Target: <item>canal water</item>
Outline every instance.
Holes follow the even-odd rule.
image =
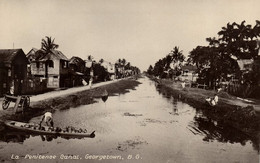
[[[141,84],[134,89],[124,94],[118,94],[114,96],[109,96],[105,103],[100,99],[96,99],[96,103],[88,105],[83,105],[79,107],[56,111],[53,115],[54,119],[54,124],[61,127],[72,126],[79,128],[85,128],[89,131],[96,130],[96,138],[68,139],[60,137],[46,137],[27,135],[22,135],[18,133],[1,133],[0,150],[0,154],[2,161],[29,162],[36,162],[27,158],[31,155],[56,156],[55,160],[36,160],[42,162],[148,162],[167,162],[171,163],[188,162],[200,163],[217,162],[259,162],[259,158],[258,145],[252,142],[249,137],[238,131],[215,121],[204,115],[202,111],[198,108],[194,108],[189,105],[174,98],[165,90],[158,88],[155,83],[147,78],[139,78]],[[30,120],[32,122],[38,122],[41,117],[35,117]],[[19,156],[19,160],[12,160],[15,156]]]

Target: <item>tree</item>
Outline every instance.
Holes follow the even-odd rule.
[[[171,61],[175,63],[178,62],[183,62],[185,58],[182,51],[179,50],[179,47],[175,46],[173,50],[172,50],[170,54],[172,58]]]
[[[150,65],[147,71],[148,74],[151,75],[153,74],[153,69],[152,65]]]
[[[178,76],[180,73],[180,66],[182,62],[183,62],[185,58],[181,50],[180,52],[179,47],[175,46],[171,52],[163,58],[156,62],[153,69],[151,69],[152,67],[150,66],[148,70],[154,75],[159,77],[162,78],[170,77],[171,78],[173,76]]]
[[[55,39],[52,40],[52,38],[47,36],[46,35],[46,40],[44,39],[42,39],[41,46],[41,50],[46,54],[47,54],[52,50],[54,50],[58,48],[60,46],[54,43],[54,41]]]
[[[259,31],[260,25],[259,21],[256,21],[256,25],[252,28],[252,26],[250,25],[245,25],[245,21],[242,21],[241,24],[233,23],[232,24],[228,23],[226,27],[222,27],[222,30],[218,32],[219,37],[220,36],[219,40],[221,45],[223,49],[223,53],[222,54],[235,57],[239,59],[251,59],[256,58],[258,54],[257,45],[257,39],[260,35]]]
[[[100,63],[102,64],[104,61],[104,59],[100,59],[99,62]]]
[[[244,21],[239,24],[235,23],[235,22],[231,24],[227,23],[226,27],[222,27],[221,31],[218,32],[219,37],[217,40],[215,37],[211,38],[206,38],[209,44],[208,46],[198,46],[190,52],[188,62],[194,64],[198,67],[199,71],[199,79],[203,80],[209,83],[214,83],[221,79],[227,79],[229,74],[232,74],[238,77],[238,78],[242,76],[240,70],[238,66],[237,59],[256,59],[258,55],[257,38],[258,40],[260,29],[260,22],[256,20],[256,24],[252,29],[252,25],[246,25]]]

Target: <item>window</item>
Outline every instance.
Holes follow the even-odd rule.
[[[38,62],[36,62],[36,68],[39,68],[40,67],[40,63]]]
[[[40,63],[40,68],[43,68],[43,63]]]
[[[63,68],[67,68],[67,62],[65,60],[63,63]]]
[[[68,65],[67,61],[63,60],[60,60],[61,66],[63,68],[67,68],[68,66]]]
[[[54,68],[54,62],[52,60],[48,60],[46,61],[48,66]]]

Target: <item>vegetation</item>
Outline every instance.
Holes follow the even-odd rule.
[[[90,69],[92,69],[94,74],[94,82],[99,82],[106,81],[111,79],[110,76],[111,75],[107,69],[112,67],[105,67],[101,65],[105,62],[107,62],[103,59],[100,59],[99,62],[96,62],[92,56],[88,56],[88,60],[92,62],[92,67],[89,69],[88,74],[90,74]],[[115,74],[112,74],[117,78],[121,78],[137,74],[141,73],[140,72],[139,68],[136,67],[131,65],[131,63],[126,61],[125,59],[118,59],[115,64]],[[113,65],[112,63],[109,64]],[[89,79],[90,78],[86,79],[89,80]]]
[[[245,25],[245,20],[241,24],[233,23],[232,24],[228,23],[226,27],[222,27],[222,30],[218,32],[219,38],[207,38],[206,41],[210,44],[207,46],[198,46],[190,52],[188,61],[194,64],[198,67],[199,71],[199,75],[200,79],[202,79],[212,87],[215,86],[216,82],[222,80],[229,80],[229,76],[231,75],[236,78],[243,82],[249,79],[244,79],[238,65],[237,60],[246,59],[257,59],[258,55],[258,47],[257,40],[260,35],[260,22],[256,20],[256,24],[252,29],[252,25]]]
[[[136,67],[131,65],[131,63],[126,61],[126,59],[122,58],[124,59],[120,59],[120,58],[116,61],[115,66],[116,70],[116,74],[117,78],[120,78],[136,74],[139,74],[140,73],[140,69]]]
[[[147,72],[148,72],[148,74],[157,76],[161,78],[167,78],[167,77],[171,78],[175,76],[177,76],[181,74],[181,64],[184,60],[185,58],[181,50],[178,49],[180,48],[175,46],[167,56],[160,60],[156,62],[154,67],[150,66]]]
[[[198,73],[199,77],[198,82],[207,84],[210,88],[214,88],[222,82],[227,81],[229,82],[235,79],[239,81],[239,85],[241,86],[244,96],[248,96],[254,94],[258,87],[259,91],[259,81],[260,77],[259,72],[260,64],[259,49],[260,25],[260,21],[256,21],[255,26],[247,25],[245,21],[244,21],[239,24],[235,22],[231,24],[229,23],[218,32],[218,38],[212,37],[206,38],[207,43],[208,41],[208,46],[198,46],[190,52],[187,60],[188,64],[195,65],[198,69]],[[181,57],[177,57],[173,54],[179,53],[178,49],[175,47],[174,49],[175,53],[170,54],[156,62],[154,66],[150,65],[147,71],[150,75],[160,76],[160,78],[171,77],[171,75],[166,76],[165,74],[172,74],[169,72],[175,72],[174,75],[178,75],[178,66],[170,67],[169,65],[178,63],[179,61],[180,63],[185,59]],[[238,60],[243,60],[248,59],[253,60],[252,68],[247,71],[241,70],[238,64]],[[181,56],[181,52],[177,56]]]
[[[44,39],[42,39],[41,46],[41,50],[46,54],[47,54],[52,50],[54,50],[58,48],[59,46],[59,45],[54,43],[54,41],[55,39],[52,40],[52,38],[47,36],[46,35],[46,40]]]

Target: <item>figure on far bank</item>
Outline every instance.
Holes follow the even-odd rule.
[[[216,93],[213,98],[207,97],[209,98],[204,99],[207,101],[210,106],[214,106],[217,105],[218,101],[218,96]]]

